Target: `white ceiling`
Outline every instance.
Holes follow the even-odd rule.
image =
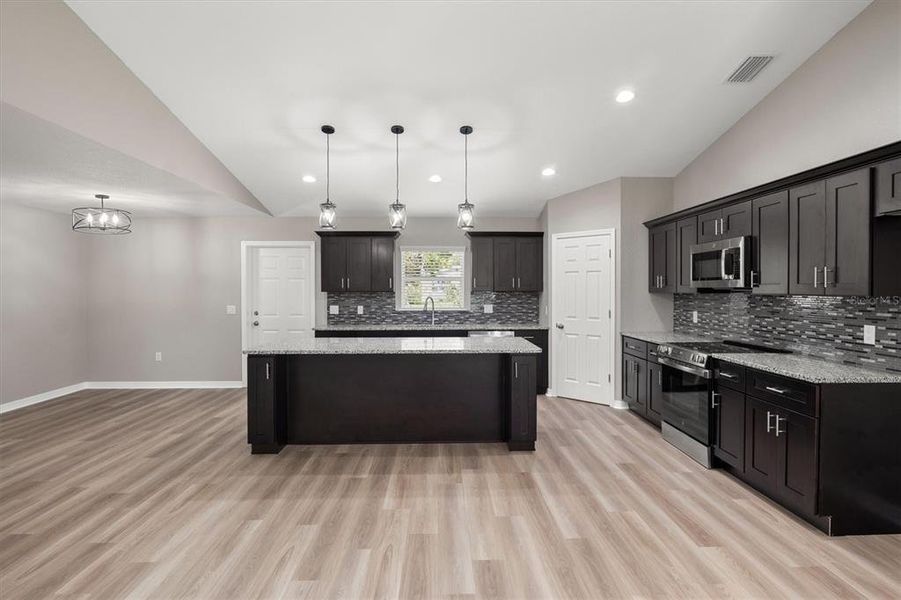
[[[510,3],[346,2],[137,2],[69,0],[69,6],[273,214],[314,215],[325,194],[324,140],[319,125],[331,122],[338,131],[332,138],[332,197],[342,215],[383,215],[394,194],[394,141],[388,126],[398,122],[408,129],[401,139],[401,198],[412,215],[450,215],[462,198],[462,141],[458,126],[469,123],[476,129],[470,140],[470,195],[480,215],[537,215],[548,198],[620,176],[674,176],[866,6],[867,1],[577,2]],[[773,63],[750,85],[728,85],[722,82],[748,54],[775,53]],[[612,98],[623,87],[633,88],[638,96],[630,105],[618,105]],[[558,176],[545,180],[539,173],[544,166],[556,166]],[[303,173],[320,178],[316,184],[301,183]],[[445,178],[441,185],[427,182],[434,172]]]
[[[135,217],[194,216],[260,216],[259,212],[244,204],[227,200],[218,194],[49,122],[45,121],[6,103],[0,103],[0,154],[2,161],[0,172],[0,198],[4,202],[19,203],[66,213],[76,206],[96,206],[95,194],[104,193],[110,196],[109,205],[121,209],[132,211]]]

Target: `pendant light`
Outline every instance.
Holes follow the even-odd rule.
[[[472,133],[474,129],[470,126],[466,125],[460,128],[460,132],[464,137],[464,203],[458,205],[458,214],[457,227],[462,230],[467,231],[474,229],[474,205],[469,202],[468,195],[468,135]]]
[[[84,207],[72,209],[72,229],[77,232],[116,235],[131,234],[132,217],[130,212],[122,210],[105,207],[105,201],[110,196],[103,194],[94,195],[100,202],[100,207]]]
[[[323,125],[320,130],[326,135],[327,149],[326,171],[327,175],[326,201],[319,205],[320,209],[319,224],[320,228],[326,230],[334,230],[336,218],[336,205],[331,202],[329,194],[330,190],[330,135],[336,131],[332,125]]]
[[[394,203],[389,206],[389,224],[392,229],[397,230],[402,230],[405,228],[407,216],[406,211],[406,205],[399,203],[399,135],[405,132],[403,126],[397,125],[393,125],[390,130],[395,136],[396,144],[396,198]]]

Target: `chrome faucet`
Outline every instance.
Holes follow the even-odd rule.
[[[431,309],[431,325],[434,326],[435,324],[435,304],[434,300],[430,295],[425,299],[424,310],[428,310],[429,301],[431,301],[432,308]]]

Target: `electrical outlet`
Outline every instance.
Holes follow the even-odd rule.
[[[364,308],[362,305],[358,305],[357,308],[357,314],[359,315],[363,315],[364,313]]]
[[[155,361],[158,362],[162,362],[162,353],[160,352],[156,352],[155,355]]]
[[[329,314],[332,315],[338,315],[339,313],[339,306],[337,305],[329,305]]]
[[[226,314],[229,315],[235,315],[236,313],[236,306],[234,305],[226,305]]]
[[[863,340],[864,344],[872,345],[876,345],[875,333],[876,329],[874,325],[863,325]]]
[[[698,311],[694,310],[693,312],[692,310],[692,322],[694,323],[698,323]]]
[[[493,312],[493,304],[486,304],[484,305],[483,306],[483,313],[486,314],[492,314]]]

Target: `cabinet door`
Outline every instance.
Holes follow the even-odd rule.
[[[371,291],[371,265],[372,253],[371,238],[367,237],[347,237],[347,289],[350,291]]]
[[[720,233],[719,229],[722,216],[722,211],[719,209],[701,214],[698,218],[698,243],[714,241],[720,237]]]
[[[472,270],[473,274],[472,285],[472,291],[494,291],[494,257],[493,246],[494,240],[490,237],[475,237],[471,238]]]
[[[649,231],[650,244],[649,253],[649,291],[653,293],[674,293],[676,288],[676,223],[657,226]]]
[[[538,394],[546,394],[548,386],[548,371],[549,359],[548,330],[522,330],[514,332],[517,337],[521,337],[538,346],[542,349],[542,353],[537,355],[536,390]]]
[[[283,438],[280,419],[278,413],[278,399],[276,393],[276,372],[277,362],[274,356],[258,355],[250,355],[247,359],[248,370],[247,411],[248,443],[264,448],[283,443]]]
[[[507,237],[494,238],[493,246],[494,260],[494,291],[515,291],[516,287],[516,278],[517,274],[516,269],[516,239]]]
[[[676,223],[672,223],[664,226],[664,243],[665,257],[661,292],[666,293],[675,293],[678,280],[678,256],[676,238]]]
[[[661,418],[663,400],[662,367],[658,364],[648,361],[647,366],[646,414],[649,420],[659,425],[661,422]]]
[[[744,475],[745,479],[768,494],[775,494],[776,489],[778,461],[778,440],[775,435],[774,425],[777,414],[776,407],[751,397],[746,397],[745,429],[745,466]]]
[[[508,447],[513,450],[534,450],[534,445],[537,435],[536,370],[536,355],[513,355],[511,359],[510,388],[508,411],[509,418],[507,430],[508,436]]]
[[[825,181],[820,181],[789,190],[790,227],[789,234],[789,294],[819,295],[823,294],[823,268],[826,263],[826,205],[825,198],[826,190]]]
[[[375,237],[371,239],[371,291],[389,292],[394,290],[394,256],[395,242],[393,238],[385,237]]]
[[[817,486],[817,464],[816,419],[784,410],[777,416],[778,422],[776,436],[779,442],[776,490],[779,498],[787,506],[803,513],[811,515],[816,514]]]
[[[753,294],[788,294],[789,268],[789,200],[787,191],[782,191],[752,200],[751,281]]]
[[[323,292],[339,292],[346,291],[346,238],[334,237],[323,237],[321,243],[322,256],[321,263],[321,286]]]
[[[752,229],[752,207],[751,200],[739,203],[722,208],[720,238],[726,239],[736,237],[751,235]]]
[[[826,180],[826,254],[824,279],[823,283],[826,295],[869,295],[871,287],[870,252],[871,201],[870,188],[870,169],[866,168]]]
[[[697,243],[697,217],[693,217],[677,221],[676,235],[677,237],[677,266],[678,276],[676,290],[677,293],[696,293],[697,289],[691,287],[691,264],[690,247]]]
[[[896,214],[901,215],[901,157],[876,166],[875,173],[875,215]]]
[[[746,414],[744,393],[720,385],[716,391],[714,414],[714,442],[713,453],[719,459],[740,471],[744,471],[745,433],[745,420]]]
[[[622,399],[628,404],[630,409],[644,415],[645,413],[644,405],[639,402],[638,369],[638,360],[627,355],[623,355],[622,360]]]
[[[541,291],[543,280],[543,239],[538,237],[528,237],[524,238],[516,238],[516,285],[517,291]]]

